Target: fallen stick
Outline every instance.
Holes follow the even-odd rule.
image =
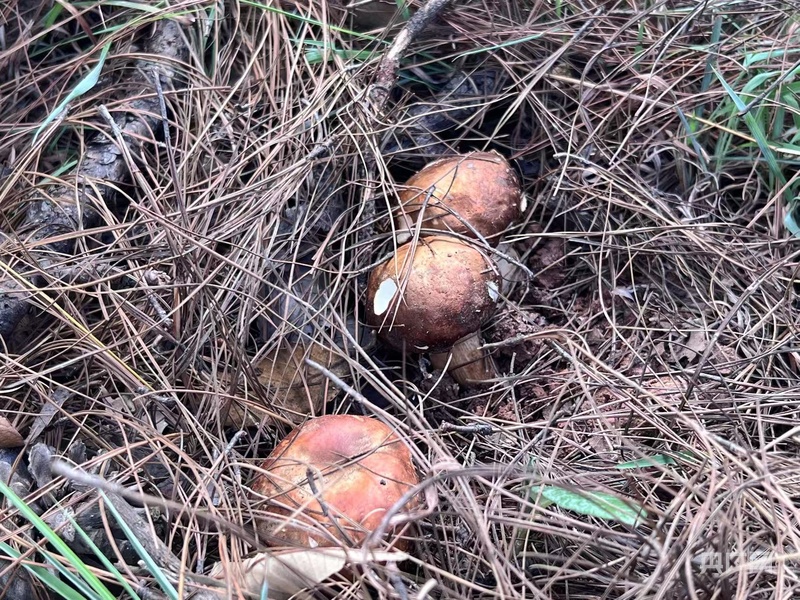
[[[370,119],[377,122],[380,115],[384,112],[392,90],[397,80],[400,62],[405,55],[409,47],[429,25],[453,0],[428,0],[419,10],[412,15],[384,53],[377,67],[375,79],[366,89],[365,99]],[[340,134],[334,134],[315,146],[304,158],[308,162],[329,156],[338,145],[337,140]]]
[[[379,63],[375,82],[371,85],[368,91],[368,99],[376,112],[381,112],[388,102],[389,96],[397,80],[397,74],[400,62],[407,52],[408,48],[429,25],[453,0],[428,0],[419,10],[410,17],[406,24],[393,41]]]
[[[409,20],[390,45],[378,64],[376,79],[369,87],[366,94],[366,104],[369,111],[369,118],[377,122],[385,110],[392,90],[397,81],[400,62],[405,55],[409,47],[439,14],[450,4],[453,0],[428,0]],[[374,228],[376,212],[374,189],[368,185],[364,189],[361,203],[362,209],[360,217],[364,225],[359,231],[359,242],[362,246],[362,250],[369,261],[373,253],[375,238]],[[371,175],[378,159],[373,155],[367,162],[366,167],[367,179],[372,179]],[[360,277],[362,286],[365,285],[366,273]]]
[[[44,275],[55,258],[60,264],[66,255],[73,255],[81,232],[100,224],[100,212],[95,207],[111,206],[115,196],[114,186],[127,178],[128,170],[124,156],[113,138],[100,138],[88,145],[74,173],[72,184],[53,185],[45,192],[38,192],[29,200],[24,218],[13,234],[0,236],[3,241],[17,240],[16,248],[0,259],[0,342],[8,343],[16,328],[30,310],[32,295],[47,284]],[[146,44],[146,52],[163,58],[158,63],[145,59],[138,59],[127,82],[132,91],[132,99],[121,104],[115,112],[115,120],[129,148],[137,148],[146,143],[155,143],[154,132],[159,129],[160,115],[159,98],[151,92],[156,88],[146,75],[155,71],[167,85],[173,82],[177,74],[176,66],[186,58],[187,52],[178,23],[164,19],[159,21],[153,34]]]

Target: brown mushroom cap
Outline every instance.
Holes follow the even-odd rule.
[[[415,229],[420,210],[425,207],[422,228],[453,232],[474,237],[476,236],[461,220],[465,221],[485,238],[496,242],[500,234],[519,218],[523,209],[523,198],[518,177],[509,164],[502,156],[494,152],[474,152],[464,155],[445,158],[429,164],[409,179],[399,194],[401,206],[395,213],[396,228],[406,233]]]
[[[270,538],[270,543],[306,547],[362,543],[366,536],[378,526],[388,510],[419,481],[408,449],[389,426],[371,417],[348,415],[330,415],[314,418],[294,430],[278,444],[261,466],[267,473],[258,476],[251,486],[253,492],[270,499],[265,511],[272,517],[257,524],[258,532]],[[315,495],[314,489],[322,499],[327,516]],[[309,469],[313,474],[313,485],[309,485]],[[405,545],[400,541],[394,546],[400,549]]]
[[[434,236],[400,246],[394,256],[373,270],[369,278],[367,293],[367,323],[375,328],[383,341],[396,349],[420,352],[438,352],[447,350],[459,339],[477,332],[493,313],[500,293],[501,279],[492,261],[474,246],[449,237]]]

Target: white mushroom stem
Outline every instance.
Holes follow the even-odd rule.
[[[430,358],[434,367],[442,370],[446,369],[460,385],[465,386],[486,382],[497,378],[499,374],[494,359],[482,347],[482,342],[479,332],[458,340],[449,352],[437,353],[431,353]]]

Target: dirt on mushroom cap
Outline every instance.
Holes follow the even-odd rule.
[[[424,238],[416,245],[410,243],[400,247],[394,256],[373,270],[369,280],[367,299],[367,320],[384,342],[399,350],[436,352],[447,350],[458,340],[477,331],[493,313],[502,282],[491,261],[477,247],[443,236]],[[389,280],[396,284],[392,297],[388,299],[379,296],[380,285]]]

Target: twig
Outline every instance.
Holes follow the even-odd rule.
[[[438,15],[450,4],[452,0],[428,0],[408,21],[401,31],[397,35],[378,65],[376,79],[369,87],[366,94],[366,111],[371,121],[376,121],[383,114],[396,81],[400,62],[411,44]],[[363,251],[367,257],[372,255],[375,239],[374,223],[376,214],[374,189],[368,185],[364,189],[364,194],[361,201],[362,208],[361,220],[365,225],[359,229],[359,242],[363,244]],[[366,163],[367,180],[371,180],[370,173],[375,169],[376,157],[370,157]],[[364,280],[366,275],[361,275]]]
[[[452,432],[467,433],[485,435],[492,435],[494,431],[492,425],[484,423],[478,423],[470,425],[456,425],[448,422],[444,422],[439,426],[439,431],[443,433]]]
[[[369,404],[368,400],[361,394],[345,382],[339,377],[331,371],[320,364],[306,357],[305,363],[309,366],[317,370],[326,377],[341,390],[348,394],[357,402],[362,405]]]
[[[453,0],[428,0],[408,21],[396,37],[378,65],[376,81],[368,89],[367,96],[372,108],[376,114],[382,112],[388,101],[390,93],[396,82],[400,62],[408,48],[438,15],[450,4]]]
[[[347,545],[351,546],[355,545],[352,539],[343,528],[335,517],[331,515],[330,511],[316,484],[315,473],[313,469],[309,467],[306,472],[307,481],[310,490],[320,506],[321,511],[324,517],[329,521],[330,521]]]
[[[238,442],[247,432],[243,430],[238,430],[232,437],[221,453],[215,447],[213,464],[217,472],[216,467],[221,457],[227,458],[232,452]],[[220,481],[222,473],[218,471],[213,477],[211,482],[206,487],[208,495],[211,499],[214,506],[218,506],[220,502],[220,498],[217,490],[224,485]],[[234,470],[239,477],[239,470],[238,466],[234,466]]]
[[[179,513],[186,511],[186,505],[161,498],[130,490],[124,487],[70,466],[67,462],[55,459],[51,464],[51,471],[54,475],[61,476],[78,484],[103,490],[107,492],[118,494],[122,498],[148,506],[155,506]],[[221,530],[230,532],[254,547],[258,547],[259,543],[250,532],[207,511],[197,510],[191,514],[200,520],[217,525]]]
[[[400,600],[408,600],[409,598],[408,590],[403,580],[398,573],[396,564],[391,566],[389,572],[389,580],[397,593]]]
[[[155,84],[158,100],[165,146],[167,151],[170,173],[173,183],[176,201],[182,217],[184,227],[189,227],[189,220],[183,195],[183,191],[178,174],[169,128],[169,122],[167,109],[161,79],[161,75],[157,68],[153,68],[152,73]]]
[[[397,73],[400,62],[410,46],[422,32],[453,0],[428,0],[407,22],[403,29],[399,32],[378,64],[375,81],[367,89],[365,95],[367,106],[365,111],[371,120],[375,121],[383,112],[388,102],[392,90],[397,80]],[[331,136],[314,147],[305,158],[307,163],[330,155],[336,146],[334,140],[336,136]]]
[[[65,388],[58,388],[52,395],[49,400],[44,402],[29,431],[26,442],[28,444],[33,444],[50,423],[57,412],[61,410],[62,405],[73,395],[72,391]]]
[[[148,523],[142,515],[122,497],[116,493],[105,491],[103,501],[112,503],[117,512],[149,555],[153,558],[160,567],[167,569],[173,573],[178,573],[182,571],[180,559],[158,538],[153,536]]]
[[[737,116],[742,117],[751,111],[753,107],[761,102],[779,86],[783,84],[787,79],[800,65],[800,60],[798,60],[768,87],[754,98],[742,109],[737,114]]]

